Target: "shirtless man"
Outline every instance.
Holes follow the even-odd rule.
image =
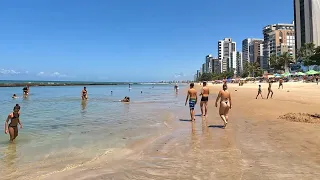
[[[209,95],[209,88],[205,85],[207,85],[207,82],[203,82],[203,86],[202,91],[200,95],[201,96],[201,100],[200,104],[201,112],[202,116],[206,116],[207,114],[208,97]],[[203,113],[203,105],[205,109],[205,113]]]
[[[263,99],[262,92],[261,85],[259,85],[258,90],[258,95],[257,93],[256,100],[260,94],[262,99]]]
[[[87,100],[88,98],[88,93],[86,89],[86,87],[84,87],[81,93],[81,96],[82,100]]]
[[[185,107],[187,104],[188,100],[189,100],[190,116],[192,121],[196,120],[195,119],[195,114],[194,110],[195,106],[197,103],[197,92],[194,88],[194,83],[191,83],[190,85],[190,89],[188,91],[185,103]]]
[[[278,89],[280,89],[281,86],[283,90],[283,82],[282,77],[279,81],[279,85]]]
[[[271,92],[271,100],[273,96],[273,92],[271,88],[272,84],[272,82],[270,79],[269,82],[268,91],[267,100]]]
[[[13,108],[13,112],[9,114],[5,122],[5,134],[10,134],[10,142],[13,142],[18,135],[18,125],[19,123],[20,127],[21,130],[22,126],[19,116],[20,116],[20,108],[19,104],[15,104],[17,105]],[[9,122],[10,120],[10,124]]]
[[[215,106],[218,107],[218,102],[220,98],[220,101],[219,114],[221,118],[224,122],[224,126],[226,127],[228,122],[228,113],[230,108],[231,110],[232,105],[231,96],[230,92],[227,91],[227,85],[225,84],[223,84],[223,90],[220,90],[215,103]]]
[[[315,78],[317,84],[318,86],[319,80],[319,76],[317,74]]]

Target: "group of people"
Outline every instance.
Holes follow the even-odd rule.
[[[228,123],[228,113],[229,111],[232,107],[231,95],[229,91],[228,90],[226,82],[224,82],[223,85],[222,90],[220,90],[217,97],[215,102],[215,106],[218,107],[218,102],[219,104],[219,114],[224,123],[224,127],[226,127]],[[196,89],[194,87],[194,83],[190,83],[190,88],[188,91],[185,103],[186,106],[189,100],[189,104],[191,121],[195,121],[195,105],[197,104],[198,100],[198,93]],[[203,82],[203,86],[200,94],[201,98],[200,103],[201,115],[204,117],[208,116],[207,115],[209,97],[210,92],[206,82]],[[220,99],[220,104],[219,102]]]

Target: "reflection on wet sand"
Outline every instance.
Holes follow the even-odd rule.
[[[16,147],[16,143],[9,143],[7,149],[3,152],[4,156],[3,157],[2,162],[5,168],[0,170],[1,173],[0,173],[2,177],[0,178],[5,178],[6,176],[10,174],[13,175],[17,170],[17,166],[16,162],[17,160]]]

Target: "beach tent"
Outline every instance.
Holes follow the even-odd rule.
[[[306,75],[306,74],[302,72],[299,72],[295,75],[302,76]]]
[[[320,73],[314,70],[310,70],[305,73],[308,75],[313,75],[318,74]]]
[[[287,72],[287,73],[282,74],[282,76],[283,76],[287,77],[292,75],[292,74]]]

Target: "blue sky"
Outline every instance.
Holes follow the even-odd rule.
[[[57,0],[18,0],[10,1],[0,0],[0,79],[59,80],[129,81],[147,81],[192,79],[195,72],[202,64],[207,54],[217,55],[217,41],[226,37],[232,37],[237,43],[237,49],[241,51],[241,42],[244,38],[251,37],[262,38],[262,28],[266,25],[276,23],[290,23],[293,19],[293,7],[292,0],[224,0],[200,0],[196,1],[184,0]]]

